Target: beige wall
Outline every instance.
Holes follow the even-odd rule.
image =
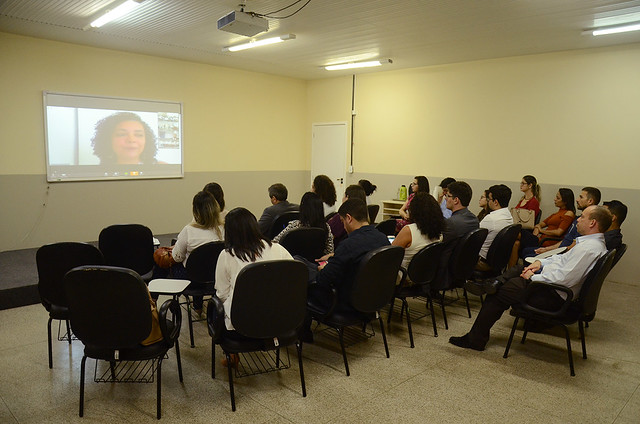
[[[474,187],[476,194],[489,183],[505,182],[516,191],[522,174],[534,174],[545,189],[543,204],[545,213],[553,208],[552,197],[561,185],[577,190],[586,185],[600,187],[605,201],[617,198],[629,206],[630,212],[623,227],[625,242],[630,245],[629,253],[611,276],[619,281],[638,282],[633,266],[634,247],[640,246],[640,225],[636,218],[640,209],[640,168],[637,164],[640,151],[640,44],[610,48],[564,52],[358,75],[355,88],[354,173],[348,179],[348,183],[357,182],[358,178],[371,177],[380,188],[374,200],[380,201],[395,196],[399,184],[408,184],[413,175],[427,175],[433,185],[446,176],[466,179]],[[311,81],[308,87],[311,122],[350,120],[351,78],[340,77],[329,80]],[[478,203],[475,195],[471,205]]]
[[[247,206],[258,215],[267,204],[266,186],[280,180],[290,187],[291,199],[298,199],[307,187],[310,148],[307,123],[306,81],[154,57],[88,47],[0,33],[0,120],[0,194],[2,201],[0,220],[0,250],[25,248],[62,240],[96,240],[100,229],[107,223],[144,222],[156,233],[178,232],[190,218],[191,197],[207,181],[218,179],[226,190],[229,206]],[[177,180],[116,181],[46,184],[42,95],[43,90],[61,92],[176,101],[184,103],[185,178]]]

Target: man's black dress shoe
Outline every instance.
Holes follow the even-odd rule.
[[[482,282],[468,281],[464,284],[464,289],[465,287],[466,291],[478,296],[482,296],[482,295],[486,294],[486,292],[484,288],[484,283]]]
[[[456,346],[463,348],[471,349],[479,351],[483,351],[485,347],[476,346],[472,344],[469,338],[469,334],[468,333],[463,336],[459,337],[450,337],[449,342],[450,343]]]

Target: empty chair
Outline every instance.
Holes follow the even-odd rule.
[[[64,275],[70,270],[80,265],[102,265],[104,260],[99,250],[91,244],[72,242],[63,242],[41,246],[36,253],[36,261],[38,273],[38,288],[42,303],[49,313],[49,318],[47,326],[48,334],[48,346],[49,368],[53,368],[51,324],[54,319],[66,322],[67,333],[66,337],[71,345],[72,337],[69,325],[69,316],[68,303],[63,284]],[[65,340],[58,335],[59,340]]]
[[[151,280],[154,263],[153,256],[154,249],[152,232],[148,227],[138,224],[125,224],[123,225],[112,225],[103,229],[100,233],[99,238],[99,248],[105,259],[107,265],[127,268],[131,269],[140,275],[147,284]]]
[[[218,257],[224,248],[224,242],[220,241],[214,241],[202,245],[193,250],[188,259],[186,267],[187,277],[191,282],[181,294],[185,296],[186,301],[190,340],[190,346],[195,348],[193,330],[193,320],[191,312],[191,304],[190,297],[199,296],[210,296],[214,294],[215,274]]]
[[[348,326],[359,325],[363,328],[373,319],[378,319],[384,343],[387,358],[390,357],[383,323],[379,311],[392,299],[396,283],[397,276],[404,254],[404,249],[398,246],[384,246],[371,251],[362,259],[358,273],[353,284],[350,300],[351,309],[337,307],[336,290],[332,290],[333,300],[331,307],[326,311],[322,306],[309,301],[307,308],[313,319],[333,328],[338,332],[346,373],[349,377],[350,373],[344,343],[344,328]]]
[[[69,303],[69,315],[73,332],[85,346],[84,353],[81,363],[79,416],[83,417],[85,367],[87,357],[110,362],[111,378],[107,380],[111,382],[136,380],[140,375],[122,377],[115,369],[123,361],[152,361],[153,370],[151,379],[157,379],[157,418],[161,419],[161,378],[162,362],[169,349],[175,346],[179,377],[182,383],[182,373],[178,340],[181,324],[181,311],[178,303],[175,299],[168,300],[159,308],[158,313],[162,340],[146,346],[141,344],[150,335],[152,328],[152,314],[150,308],[150,295],[144,282],[136,272],[126,268],[103,266],[83,266],[72,269],[65,277],[64,283]]]
[[[322,229],[311,227],[304,227],[294,229],[288,232],[281,238],[279,243],[293,256],[301,256],[312,262],[323,256],[327,240],[328,233]]]
[[[575,375],[568,325],[578,322],[578,326],[582,345],[583,358],[587,359],[584,324],[593,320],[596,313],[599,294],[604,281],[612,266],[616,252],[614,248],[598,260],[587,276],[581,288],[577,299],[573,300],[573,293],[571,289],[561,285],[538,282],[531,282],[525,290],[521,304],[513,306],[511,314],[515,316],[509,339],[503,357],[507,358],[514,335],[520,318],[526,319],[521,343],[525,343],[528,330],[528,324],[533,321],[540,321],[555,326],[562,326],[565,334],[571,377]],[[564,292],[567,297],[561,308],[555,311],[545,311],[530,305],[528,301],[532,294],[541,289],[552,288]]]
[[[434,333],[437,338],[437,331],[433,305],[433,301],[431,297],[431,284],[436,277],[439,263],[445,244],[440,242],[428,245],[415,254],[410,263],[407,270],[402,270],[402,279],[399,285],[396,286],[388,316],[388,322],[390,322],[392,314],[395,298],[402,300],[402,306],[400,316],[406,311],[407,324],[410,338],[410,345],[413,349],[414,344],[409,307],[407,300],[408,297],[426,297],[427,301],[426,306],[431,315]],[[406,278],[407,275],[412,284],[407,284]]]
[[[227,358],[229,386],[232,410],[236,410],[231,355],[247,352],[277,350],[276,361],[278,363],[280,349],[292,344],[296,344],[303,398],[306,394],[302,357],[302,343],[299,339],[299,330],[305,318],[308,271],[303,263],[291,260],[273,260],[253,263],[244,267],[237,276],[231,309],[231,319],[234,331],[226,330],[223,302],[215,296],[210,300],[207,310],[208,329],[212,339],[212,348],[211,360],[212,378],[215,378],[215,345],[219,344]]]
[[[294,220],[299,219],[300,213],[299,211],[293,211],[289,212],[286,212],[276,217],[269,231],[268,235],[271,240],[278,235],[289,223],[289,222]]]
[[[396,220],[394,219],[389,219],[376,224],[375,228],[379,231],[388,236],[394,236],[396,231]]]

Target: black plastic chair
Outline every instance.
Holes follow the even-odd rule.
[[[58,333],[58,341],[68,340],[68,344],[72,344],[72,335],[69,325],[69,316],[68,303],[63,284],[64,276],[69,270],[82,265],[102,265],[104,261],[103,256],[97,248],[90,244],[73,242],[63,242],[41,246],[36,253],[36,261],[38,273],[38,288],[42,304],[50,314],[47,326],[48,334],[48,346],[49,368],[53,368],[51,324],[53,320],[66,321],[67,336],[61,337]]]
[[[471,318],[471,312],[467,292],[464,288],[465,283],[470,279],[474,272],[478,259],[480,250],[488,234],[488,229],[479,228],[466,234],[463,238],[459,240],[450,258],[449,265],[450,281],[448,287],[438,288],[443,296],[439,299],[441,306],[445,328],[448,329],[448,324],[445,307],[445,291],[462,288],[469,318]]]
[[[372,225],[374,223],[380,208],[380,205],[376,204],[372,205],[368,205],[367,207],[368,209],[369,221]]]
[[[400,316],[402,320],[403,311],[406,311],[407,324],[410,338],[410,346],[414,349],[414,344],[409,307],[407,300],[408,297],[427,297],[426,308],[431,315],[434,333],[434,337],[438,337],[433,305],[433,300],[431,296],[431,284],[437,276],[438,266],[445,244],[441,242],[437,242],[426,246],[414,255],[409,264],[407,270],[401,269],[402,273],[402,279],[399,285],[396,286],[388,316],[388,323],[390,322],[395,300],[396,298],[401,299],[402,305]],[[411,281],[411,284],[407,286],[406,279],[407,275]]]
[[[111,377],[104,381],[114,382],[134,380],[145,377],[136,372],[131,375],[121,376],[122,372],[116,372],[116,364],[126,361],[152,361],[151,382],[155,377],[157,384],[157,418],[161,419],[161,378],[162,362],[169,349],[175,346],[180,383],[183,381],[178,339],[181,325],[181,311],[177,300],[167,300],[158,310],[160,327],[163,340],[147,346],[139,344],[149,336],[152,328],[152,320],[148,290],[144,282],[136,272],[126,268],[103,266],[83,266],[75,268],[66,274],[64,281],[65,288],[69,302],[69,312],[72,330],[85,347],[81,363],[80,386],[79,417],[83,417],[85,368],[87,357],[110,362]]]
[[[331,212],[325,216],[325,221],[327,222],[337,214],[337,211],[333,211]]]
[[[612,268],[616,266],[616,265],[622,257],[626,253],[627,249],[627,245],[623,243],[616,249],[616,253],[612,264]]]
[[[219,344],[227,358],[229,386],[232,410],[236,411],[231,355],[247,352],[266,351],[276,350],[276,360],[278,364],[280,348],[293,344],[296,344],[303,398],[307,396],[302,361],[302,343],[299,339],[299,332],[306,315],[306,304],[308,273],[307,267],[301,262],[289,260],[275,260],[252,263],[241,270],[236,279],[231,310],[231,318],[235,331],[226,330],[223,302],[215,296],[208,302],[207,317],[209,333],[212,337],[211,372],[215,379],[215,345]]]
[[[383,322],[379,312],[393,298],[397,277],[404,254],[404,249],[398,246],[384,246],[373,250],[364,256],[353,285],[350,297],[351,308],[337,306],[336,290],[332,290],[333,298],[330,308],[326,310],[321,306],[308,301],[307,308],[313,319],[335,329],[338,333],[347,377],[350,373],[344,343],[344,328],[348,326],[357,325],[364,327],[373,319],[378,319],[384,343],[387,358],[390,356]]]
[[[388,236],[391,236],[395,235],[396,224],[396,220],[394,219],[389,219],[384,221],[383,221],[375,225],[375,228],[379,231]]]
[[[103,229],[100,233],[99,238],[99,248],[105,259],[105,263],[111,266],[122,267],[131,269],[140,275],[143,280],[147,283],[151,280],[154,263],[153,254],[154,250],[153,239],[153,234],[149,228],[140,224],[126,224],[122,225],[112,225]]]
[[[293,256],[298,255],[312,262],[323,256],[328,236],[328,228],[325,230],[319,228],[305,227],[297,228],[288,232],[281,238],[279,243]]]
[[[487,253],[486,262],[491,268],[489,271],[482,271],[476,270],[473,274],[474,280],[480,280],[500,276],[504,271],[509,261],[514,244],[521,230],[521,224],[511,224],[501,229],[495,237],[491,244]]]
[[[191,304],[190,297],[197,296],[211,296],[215,294],[215,274],[218,258],[224,247],[224,242],[220,241],[205,243],[192,251],[188,258],[186,267],[187,277],[191,282],[181,294],[186,297],[187,312],[190,340],[190,346],[195,348],[193,329],[193,322],[205,320],[201,319],[194,320],[191,311]]]
[[[511,314],[515,316],[514,322],[503,357],[506,359],[520,318],[526,319],[521,343],[525,343],[528,332],[528,324],[533,321],[543,322],[555,326],[562,326],[565,334],[571,376],[575,376],[573,358],[569,333],[567,325],[578,323],[582,347],[583,359],[587,359],[584,324],[591,321],[595,318],[599,294],[604,281],[612,266],[616,252],[615,248],[599,259],[587,276],[581,288],[578,298],[574,301],[572,290],[562,285],[537,282],[530,283],[524,291],[522,304],[513,306]],[[567,297],[561,308],[556,311],[548,311],[539,309],[527,303],[532,294],[541,289],[547,290],[556,289],[566,293]]]
[[[290,211],[279,215],[275,218],[273,223],[269,231],[269,238],[272,239],[278,235],[289,223],[291,221],[298,219],[300,214],[299,211]]]

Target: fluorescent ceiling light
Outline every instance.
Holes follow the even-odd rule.
[[[262,46],[278,43],[288,40],[296,39],[296,34],[287,34],[281,36],[268,38],[260,40],[251,40],[251,41],[233,46],[228,46],[223,48],[223,51],[228,51],[232,52],[239,51]]]
[[[604,27],[591,30],[592,35],[595,36],[603,35],[620,33],[640,30],[640,22],[636,22],[634,23],[625,25],[609,27]]]
[[[107,11],[107,12],[92,22],[90,23],[90,27],[99,28],[107,23],[119,18],[125,15],[133,10],[138,7],[143,0],[128,0],[116,7]]]
[[[355,62],[342,64],[330,65],[324,67],[325,69],[330,71],[337,70],[341,70],[358,68],[373,67],[380,66],[386,64],[393,63],[391,59],[382,59],[378,60],[361,62]]]

